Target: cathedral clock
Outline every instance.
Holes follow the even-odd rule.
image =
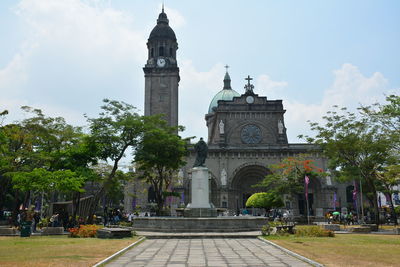
[[[260,143],[262,138],[262,134],[261,130],[258,126],[252,124],[244,126],[241,132],[241,138],[243,143],[250,144],[256,144]]]

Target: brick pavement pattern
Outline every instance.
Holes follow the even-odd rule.
[[[240,239],[226,238],[209,238],[205,239],[150,239],[131,249],[105,266],[109,267],[132,266],[138,267],[141,266],[148,266],[155,267],[159,266],[176,267],[203,266],[211,266],[215,267],[224,266],[272,266],[276,267],[281,266],[294,266],[298,267],[310,265],[296,258],[291,256],[272,246],[254,238],[244,238]]]

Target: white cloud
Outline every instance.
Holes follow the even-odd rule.
[[[174,29],[178,29],[182,27],[186,24],[185,18],[184,17],[178,10],[167,7],[165,7],[165,13],[167,14],[169,21],[169,25]],[[161,9],[161,4],[160,6],[160,11]]]
[[[290,141],[297,141],[298,134],[310,134],[309,127],[307,120],[314,122],[320,122],[327,111],[332,110],[332,105],[337,105],[341,107],[346,107],[351,110],[355,111],[360,104],[365,105],[371,104],[378,101],[381,102],[384,98],[384,93],[387,93],[387,88],[388,82],[381,73],[377,72],[373,73],[370,77],[366,77],[357,67],[348,63],[344,63],[340,69],[333,71],[334,77],[334,82],[325,92],[323,98],[320,103],[306,104],[300,103],[292,99],[284,100],[284,106],[287,110],[285,117],[286,124]]]
[[[105,5],[101,1],[83,0],[66,0],[62,1],[50,0],[23,0],[15,7],[15,12],[22,23],[22,32],[26,35],[23,43],[17,44],[20,48],[9,63],[0,72],[0,90],[2,95],[0,104],[11,111],[10,119],[19,111],[15,110],[16,106],[28,105],[40,108],[47,108],[52,112],[73,119],[77,116],[68,116],[77,113],[82,114],[91,111],[101,105],[101,99],[107,97],[126,101],[138,107],[143,106],[143,89],[142,84],[143,74],[138,65],[143,65],[146,59],[146,39],[141,32],[133,30],[134,26],[132,16]]]
[[[17,53],[7,65],[6,67],[0,70],[0,89],[3,96],[7,92],[11,94],[15,94],[16,93],[15,89],[17,89],[27,81],[26,64],[24,55]]]
[[[262,74],[257,78],[256,83],[256,88],[257,94],[266,96],[269,98],[279,98],[282,94],[282,90],[288,86],[288,83],[285,81],[273,81],[270,76],[266,74]]]
[[[206,139],[207,137],[207,129],[204,117],[208,110],[209,104],[216,93],[223,89],[224,68],[222,63],[215,64],[209,71],[198,71],[190,60],[183,60],[180,62],[181,80],[179,87],[179,123],[185,126],[188,131],[182,134],[186,137],[193,134],[198,138],[202,137]]]

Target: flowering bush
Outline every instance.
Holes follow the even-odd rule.
[[[69,228],[68,230],[70,233],[69,237],[85,237],[83,238],[90,237],[96,237],[98,228],[99,229],[103,227],[102,226],[94,225],[80,225],[79,228]]]

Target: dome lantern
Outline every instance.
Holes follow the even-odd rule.
[[[240,94],[231,88],[231,80],[230,76],[228,72],[228,67],[230,66],[225,66],[226,70],[227,69],[223,80],[224,84],[223,90],[219,91],[213,98],[209,106],[208,113],[210,113],[215,112],[212,110],[218,106],[218,101],[220,100],[229,101],[233,100],[234,97],[238,97],[241,95]]]

